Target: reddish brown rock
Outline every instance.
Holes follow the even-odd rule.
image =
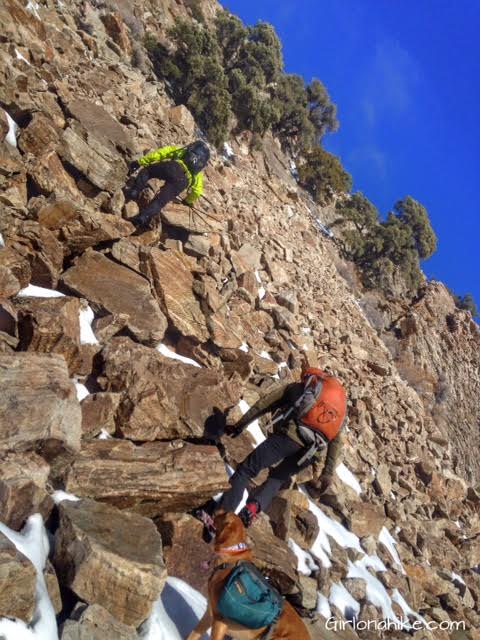
[[[53,561],[62,583],[67,586],[85,602],[102,606],[121,622],[136,627],[146,619],[165,582],[166,574],[163,562],[161,538],[153,522],[136,514],[122,512],[112,506],[85,499],[77,502],[63,501],[59,507],[60,515],[60,524],[55,537],[55,553]]]
[[[189,232],[198,234],[224,230],[226,225],[224,221],[218,218],[209,212],[204,214],[194,211],[190,208],[179,204],[169,204],[162,210],[161,215],[162,222],[168,225],[181,228]]]
[[[8,246],[0,249],[0,267],[11,272],[13,276],[17,279],[22,289],[30,283],[31,277],[31,269],[28,260],[12,248]]]
[[[26,127],[21,129],[18,140],[18,144],[23,153],[30,153],[36,156],[39,156],[47,152],[55,150],[59,142],[60,138],[61,130],[57,128],[50,117],[44,113],[34,113],[32,119]]]
[[[198,569],[203,563],[211,561],[214,556],[212,545],[205,543],[202,538],[203,525],[196,519],[189,515],[183,514],[170,514],[163,519],[158,524],[164,546],[164,554],[166,567],[168,575],[180,578],[207,597],[208,574]]]
[[[70,297],[34,298],[20,298],[17,304],[20,347],[21,351],[31,351],[45,353],[57,353],[65,358],[71,375],[78,370],[80,355],[80,330],[79,313],[81,306],[81,299]]]
[[[19,530],[30,515],[40,512],[45,519],[53,507],[53,502],[47,492],[46,486],[50,470],[49,465],[41,458],[33,452],[27,452],[20,454],[11,453],[3,457],[0,464],[0,520],[15,530]]]
[[[354,533],[360,537],[371,535],[378,536],[385,523],[386,518],[384,509],[376,505],[364,502],[357,502],[350,503],[350,514],[348,518],[349,529]]]
[[[15,295],[20,291],[21,287],[20,283],[12,271],[7,267],[0,265],[0,298],[6,298],[11,297]]]
[[[36,572],[32,563],[0,532],[0,618],[6,617],[17,618],[28,623],[32,620],[35,607],[36,577]]]
[[[148,281],[143,277],[127,268],[116,263],[101,254],[94,251],[88,251],[77,259],[74,265],[63,274],[63,282],[70,288],[89,300],[92,307],[97,310],[114,314],[123,314],[127,316],[127,325],[132,332],[139,340],[156,343],[163,337],[167,324],[157,302],[151,293]],[[96,278],[91,278],[94,273]]]
[[[114,12],[102,16],[102,20],[105,26],[107,32],[115,43],[127,54],[131,53],[131,45],[127,28],[119,12]]]
[[[82,433],[84,438],[91,438],[96,436],[103,430],[112,435],[115,431],[115,418],[122,394],[116,393],[101,392],[89,394],[81,403],[82,417]]]
[[[136,344],[127,338],[116,338],[111,340],[102,353],[104,360],[104,388],[109,391],[123,393],[118,412],[117,425],[125,437],[140,441],[179,438],[202,437],[205,427],[205,422],[216,407],[222,411],[238,402],[240,390],[237,384],[228,382],[220,371],[196,367],[167,358],[155,350]]]
[[[47,196],[53,193],[60,197],[68,197],[81,200],[81,195],[74,180],[70,174],[65,170],[59,157],[55,151],[46,151],[39,155],[33,155],[28,158],[27,167],[27,172],[37,190]]]
[[[28,260],[31,271],[31,283],[42,287],[55,289],[63,266],[64,253],[62,244],[57,239],[52,232],[33,221],[22,221],[17,223],[10,236],[9,245],[16,253]]]
[[[151,517],[159,516],[165,511],[187,511],[228,487],[227,477],[223,461],[215,447],[211,446],[186,444],[182,441],[149,443],[139,446],[124,440],[109,439],[87,441],[67,473],[65,488],[76,495],[93,498]]]
[[[86,210],[79,207],[68,200],[61,200],[41,208],[38,217],[39,223],[51,230],[56,230],[60,232],[59,236],[65,246],[73,253],[81,253],[90,247],[106,241],[114,240],[131,234],[133,226],[127,221],[115,215]]]
[[[99,605],[95,604],[88,606],[81,603],[72,613],[69,619],[63,624],[60,636],[61,640],[138,640],[139,637],[135,629],[120,622],[105,609]]]
[[[208,337],[205,317],[202,311],[193,291],[193,276],[191,272],[191,266],[185,255],[177,251],[161,251],[157,249],[153,249],[150,255],[150,264],[154,285],[158,296],[162,303],[170,322],[182,335],[195,338],[201,342],[205,341]]]
[[[43,354],[17,353],[13,355],[0,355],[0,405],[3,409],[0,419],[0,451],[19,451],[36,448],[40,448],[49,454],[61,448],[76,451],[80,449],[81,413],[74,386],[70,379],[64,358],[55,354]]]
[[[119,153],[103,138],[91,132],[76,122],[72,122],[68,128],[63,132],[62,143],[58,152],[61,158],[68,162],[87,177],[90,182],[100,189],[112,193],[122,186],[125,181],[126,166]]]

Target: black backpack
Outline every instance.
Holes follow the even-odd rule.
[[[196,174],[204,168],[208,162],[210,157],[210,153],[206,144],[201,141],[196,141],[185,147],[185,151],[182,160],[188,168],[192,174]]]

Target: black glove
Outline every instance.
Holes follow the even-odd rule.
[[[235,438],[241,435],[241,434],[244,430],[245,426],[237,424],[231,426],[227,428],[227,433],[231,438]]]
[[[140,164],[137,160],[135,160],[131,162],[129,166],[128,173],[131,174],[138,170],[139,169],[141,165]]]

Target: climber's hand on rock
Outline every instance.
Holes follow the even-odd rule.
[[[128,173],[131,174],[137,171],[140,167],[140,163],[136,160],[130,162]]]

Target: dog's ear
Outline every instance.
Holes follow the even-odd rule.
[[[243,524],[239,517],[232,512],[223,512],[215,516],[216,538],[216,546],[219,547],[245,541],[245,532]]]

